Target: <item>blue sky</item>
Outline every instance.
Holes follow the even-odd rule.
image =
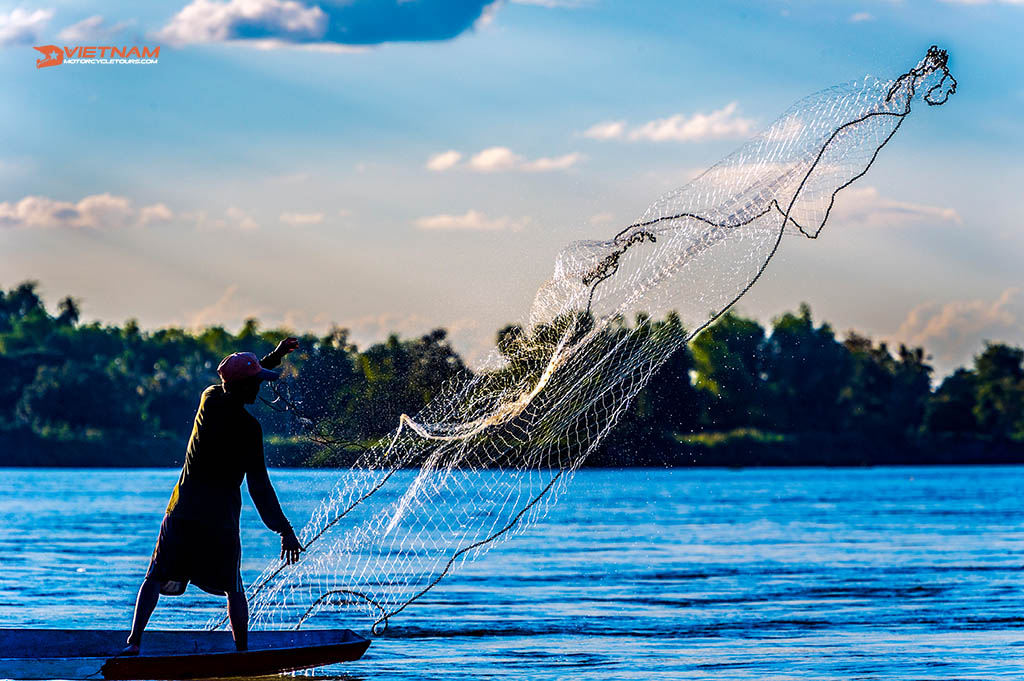
[[[1024,344],[1024,236],[1017,207],[1024,170],[1024,57],[1015,48],[1024,30],[1024,5],[998,2],[617,2],[596,0],[515,2],[216,0],[140,3],[67,1],[0,5],[0,71],[8,92],[0,112],[0,288],[37,278],[49,302],[69,293],[81,298],[85,317],[118,323],[134,316],[145,326],[239,324],[245,316],[323,331],[331,322],[350,327],[360,342],[447,326],[466,355],[482,358],[498,326],[523,319],[560,246],[573,239],[608,237],[638,216],[653,200],[715,162],[805,94],[868,74],[892,78],[917,62],[931,43],[949,50],[960,89],[947,106],[917,110],[866,177],[840,198],[836,217],[819,240],[791,239],[739,310],[766,320],[805,301],[837,327],[926,346],[941,370],[969,360],[984,338]],[[156,65],[66,65],[36,70],[34,45],[161,45]]]

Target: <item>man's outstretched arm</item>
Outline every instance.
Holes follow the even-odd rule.
[[[271,529],[280,533],[282,538],[281,558],[289,564],[297,562],[299,553],[303,550],[293,530],[281,510],[280,505],[267,473],[263,451],[262,432],[259,432],[258,446],[253,448],[259,453],[247,473],[247,477],[250,493],[265,524]],[[277,347],[260,360],[260,365],[265,368],[272,369],[280,365],[284,357],[299,348],[298,338],[288,337],[279,342]],[[285,528],[282,532],[282,523]]]
[[[259,444],[252,462],[245,474],[250,495],[264,524],[270,529],[281,535],[282,552],[280,556],[290,564],[297,562],[299,553],[302,549],[291,525],[282,511],[278,498],[269,478],[262,447],[262,432],[259,432]]]

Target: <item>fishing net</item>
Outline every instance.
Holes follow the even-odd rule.
[[[773,124],[684,187],[662,196],[637,220],[606,241],[575,241],[558,254],[551,278],[538,290],[527,322],[501,335],[489,370],[449,383],[418,415],[402,416],[395,430],[360,455],[299,534],[306,551],[295,566],[270,565],[249,590],[253,624],[262,628],[298,627],[321,610],[347,608],[369,615],[376,633],[453,571],[542,517],[652,375],[672,353],[719,317],[757,281],[787,233],[816,238],[827,221],[836,193],[864,174],[919,100],[938,106],[956,90],[944,51],[932,47],[920,63],[893,81],[868,80],[832,87],[800,101]]]

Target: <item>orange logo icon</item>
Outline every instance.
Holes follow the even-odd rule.
[[[33,48],[44,55],[43,58],[37,59],[37,68],[41,68],[59,65],[63,64],[64,58],[63,50],[59,47],[54,45],[49,45],[45,46],[36,46]]]

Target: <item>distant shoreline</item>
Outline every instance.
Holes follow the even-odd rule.
[[[1001,461],[997,462],[929,463],[894,463],[859,465],[827,464],[735,465],[645,466],[583,466],[576,470],[611,471],[628,471],[725,470],[736,471],[769,469],[774,470],[797,469],[848,470],[888,468],[960,468],[983,467],[1014,467],[1024,465],[1024,461]],[[0,464],[0,471],[36,470],[93,471],[179,471],[181,466],[85,466],[63,465],[40,466]],[[344,469],[323,467],[319,468],[300,466],[272,466],[269,470],[321,472]],[[419,469],[407,468],[403,470],[413,471]]]
[[[838,468],[891,466],[974,465],[1024,464],[1024,442],[952,436],[921,436],[895,440],[874,439],[858,434],[808,433],[786,436],[745,431],[726,433],[707,433],[679,438],[678,442],[638,446],[632,451],[601,449],[588,458],[583,468],[621,469],[632,468],[704,468],[819,467]],[[161,437],[79,441],[46,440],[24,432],[5,434],[0,440],[0,468],[76,468],[95,469],[144,468],[178,468],[183,464],[185,439]],[[265,454],[270,467],[315,470],[344,469],[350,467],[358,456],[358,451],[339,452],[328,464],[316,456],[321,450],[308,441],[294,441],[286,443],[267,443]]]
[[[808,305],[763,324],[730,312],[666,357],[658,372],[642,378],[608,366],[593,375],[608,387],[566,402],[564,414],[541,399],[523,419],[551,418],[550,429],[530,434],[524,423],[507,423],[517,434],[480,456],[478,465],[501,461],[522,466],[577,465],[594,468],[857,466],[1024,463],[1024,348],[986,342],[972,361],[935,385],[928,355],[922,347],[890,347],[851,330],[841,341],[830,324],[814,320]],[[46,309],[33,281],[0,293],[0,369],[8,380],[0,383],[0,466],[119,468],[181,466],[200,393],[217,380],[215,368],[224,356],[243,348],[263,357],[293,330],[262,330],[253,317],[236,334],[215,326],[190,331],[176,327],[145,331],[132,319],[120,326],[80,322],[76,299],[65,297],[54,315]],[[551,325],[508,325],[496,331],[495,342],[505,364],[486,375],[473,373],[453,348],[444,328],[407,340],[394,335],[363,350],[351,343],[346,329],[334,328],[325,337],[305,332],[284,366],[288,376],[270,404],[253,403],[251,414],[262,424],[267,462],[274,467],[348,468],[400,423],[402,415],[435,414],[425,408],[457,384],[473,392],[451,418],[475,417],[478,409],[498,409],[527,385],[539,386],[569,316]],[[601,333],[608,347],[634,347],[631,339],[665,339],[682,333],[680,317],[671,311],[658,321],[640,313],[633,321],[624,318]],[[635,391],[617,396],[609,387],[625,382]],[[307,435],[337,444],[329,449],[312,445]]]

